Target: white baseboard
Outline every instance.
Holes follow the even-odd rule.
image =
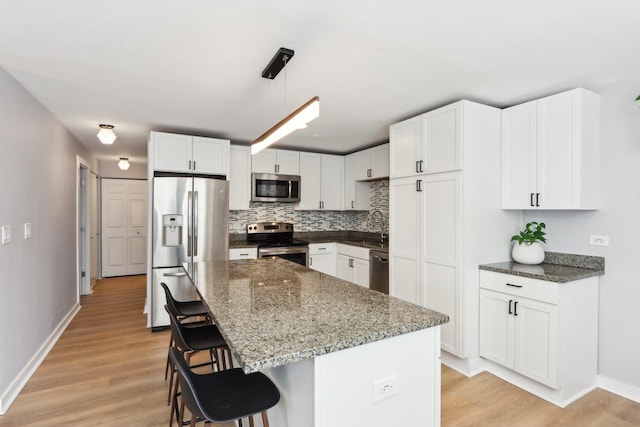
[[[484,360],[478,357],[461,359],[452,355],[445,351],[441,351],[441,363],[450,368],[468,377],[472,377],[484,371],[485,371]]]
[[[598,383],[598,387],[633,401],[640,403],[640,387],[633,386],[611,378],[600,375],[599,374],[597,379]]]
[[[80,309],[81,307],[78,301],[71,309],[37,351],[9,386],[9,387],[0,394],[0,415],[5,414],[13,402],[41,364]]]

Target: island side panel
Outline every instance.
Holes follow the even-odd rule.
[[[315,427],[365,426],[370,427],[405,426],[440,426],[441,367],[440,362],[440,326],[418,331],[328,354],[315,358]],[[380,386],[388,383],[393,390],[388,397],[374,402],[374,394],[380,391]]]
[[[314,426],[314,359],[306,359],[273,368],[268,368],[262,371],[267,376],[275,383],[281,394],[280,402],[268,411],[269,422],[271,426],[283,427]],[[256,416],[254,420],[256,427],[263,427],[260,417]]]

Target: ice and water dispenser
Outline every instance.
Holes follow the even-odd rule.
[[[183,216],[178,214],[170,214],[162,216],[162,246],[182,246],[182,238]]]

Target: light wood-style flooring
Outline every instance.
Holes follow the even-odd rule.
[[[43,363],[5,415],[0,417],[0,426],[168,426],[169,409],[166,405],[167,386],[164,380],[164,368],[168,342],[168,331],[152,333],[146,328],[146,316],[142,313],[145,295],[145,276],[136,276],[101,280],[92,295],[81,298],[83,307]],[[623,427],[640,426],[640,405],[605,391],[597,389],[565,409],[558,408],[487,373],[468,378],[444,366],[442,372],[442,426],[619,426]]]

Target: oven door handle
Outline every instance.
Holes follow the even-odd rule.
[[[268,248],[259,248],[259,257],[278,255],[289,254],[304,253],[308,253],[308,247],[301,246],[297,247],[290,247]]]

